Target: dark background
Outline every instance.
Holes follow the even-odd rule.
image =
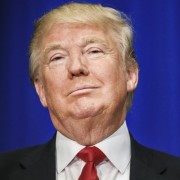
[[[127,117],[127,123],[131,132],[139,142],[153,148],[179,156],[180,156],[180,70],[180,11],[179,9],[180,5],[180,0],[99,0],[91,0],[87,1],[76,1],[80,2],[100,3],[107,6],[110,6],[126,13],[132,20],[135,35],[134,44],[140,68],[140,73],[139,84],[135,94],[133,106]],[[28,47],[33,29],[33,24],[35,20],[51,9],[68,1],[56,0],[4,0],[0,2],[0,92],[0,151],[10,150],[46,142],[47,140],[51,138],[55,130],[52,125],[47,110],[42,107],[32,85],[29,80],[28,59]]]

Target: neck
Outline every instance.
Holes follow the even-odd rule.
[[[126,116],[126,113],[125,108],[124,110],[120,112],[118,111],[114,113],[106,113],[106,111],[93,117],[90,117],[82,119],[67,119],[59,121],[60,120],[52,121],[55,122],[54,124],[55,128],[64,135],[82,145],[87,146],[91,146],[103,140],[112,134],[122,125],[124,121]],[[68,122],[68,125],[64,123]],[[52,114],[51,117],[53,118]]]

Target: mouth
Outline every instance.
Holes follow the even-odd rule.
[[[78,87],[73,90],[68,94],[70,95],[74,95],[72,96],[85,94],[89,93],[98,88],[98,87],[93,86],[89,86],[87,87]]]

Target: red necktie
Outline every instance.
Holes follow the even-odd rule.
[[[77,155],[77,157],[78,157],[84,161],[86,162],[86,163],[83,169],[79,178],[79,180],[99,180],[98,176],[97,175],[96,166],[105,159],[106,156],[104,154],[101,150],[94,146],[92,147],[86,147],[80,151]]]

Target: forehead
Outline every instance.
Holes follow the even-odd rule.
[[[69,45],[69,46],[74,43],[80,46],[82,46],[91,43],[96,43],[107,44],[111,42],[112,41],[112,37],[110,35],[109,31],[102,26],[102,27],[95,25],[77,24],[62,24],[58,23],[60,24],[54,24],[44,35],[42,43],[45,49],[47,46],[51,46],[54,44],[60,44],[63,46]]]

